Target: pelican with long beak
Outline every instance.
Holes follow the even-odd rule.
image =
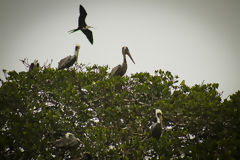
[[[75,48],[75,55],[72,56],[70,55],[60,60],[60,62],[58,64],[58,69],[62,69],[71,67],[75,62],[77,62],[79,52],[80,46],[81,45],[76,45]]]
[[[135,63],[129,51],[128,47],[125,46],[123,47],[122,48],[123,62],[121,66],[119,63],[119,65],[113,68],[110,74],[112,76],[121,76],[121,77],[125,74],[127,70],[127,66],[126,55],[128,55],[134,64],[135,64]]]
[[[163,127],[163,115],[161,110],[160,109],[156,109],[155,111],[155,115],[157,119],[157,122],[153,124],[152,125],[150,129],[151,129],[151,136],[158,140],[159,140],[160,137],[162,133]]]
[[[87,25],[85,21],[87,14],[86,10],[84,8],[81,4],[79,7],[80,16],[79,14],[78,23],[78,28],[71,30],[70,29],[69,33],[77,32],[75,31],[81,30],[86,36],[90,42],[92,45],[93,43],[93,37],[91,29],[90,31],[89,28],[94,28],[92,27]]]

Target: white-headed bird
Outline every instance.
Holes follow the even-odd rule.
[[[151,128],[151,136],[158,140],[159,140],[160,137],[162,133],[163,127],[163,121],[162,123],[163,119],[163,115],[161,110],[160,109],[156,109],[155,111],[155,115],[157,119],[157,122],[151,125],[150,130]]]
[[[62,148],[64,147],[69,148],[74,147],[78,145],[79,145],[80,141],[79,138],[76,138],[75,135],[69,132],[67,132],[64,137],[63,137],[59,139],[52,143],[58,148]]]
[[[79,52],[80,46],[81,45],[76,45],[75,48],[75,54],[72,56],[70,55],[60,60],[60,62],[58,64],[58,69],[62,69],[71,67],[75,62],[77,62]]]

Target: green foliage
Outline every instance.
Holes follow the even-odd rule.
[[[56,70],[50,67],[46,67],[26,72],[5,71],[8,75],[5,82],[1,80],[0,97],[0,145],[0,159],[60,159],[83,158],[85,153],[89,154],[100,159],[216,159],[239,159],[240,141],[240,91],[239,91],[223,101],[218,90],[218,84],[202,84],[191,87],[186,85],[184,81],[178,83],[178,77],[161,70],[156,71],[154,76],[147,73],[138,73],[123,77],[109,77],[106,66],[96,66],[88,67],[81,65],[68,70]],[[67,132],[71,132],[82,141],[76,150],[59,150],[50,143],[62,136]],[[149,126],[155,121],[154,112],[157,107],[163,111],[165,129],[159,141],[149,137]]]

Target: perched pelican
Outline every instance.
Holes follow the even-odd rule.
[[[128,55],[134,64],[135,64],[135,63],[132,57],[131,56],[130,52],[129,51],[128,47],[124,46],[123,48],[122,46],[123,61],[122,65],[119,64],[119,65],[113,68],[110,74],[112,76],[122,76],[126,73],[127,67],[126,55]]]
[[[86,15],[87,17],[87,13],[86,11],[81,4],[79,8],[80,14],[80,15],[78,19],[78,28],[71,30],[70,29],[69,33],[77,32],[75,31],[81,30],[86,36],[90,42],[92,45],[93,43],[93,38],[92,31],[88,29],[93,27],[87,25],[85,21]]]
[[[38,60],[34,60],[34,62],[30,64],[29,69],[29,71],[35,69],[35,68],[39,68],[39,65]]]
[[[163,128],[163,124],[162,120],[163,122],[162,111],[160,109],[156,109],[155,111],[156,119],[157,117],[157,122],[153,124],[152,123],[150,130],[151,128],[151,136],[157,139],[158,141],[162,133]]]
[[[58,69],[61,69],[68,68],[74,64],[77,60],[78,59],[78,55],[80,47],[80,45],[76,45],[75,48],[75,55],[72,56],[70,55],[60,60],[60,62],[58,64]]]
[[[60,148],[65,147],[73,147],[79,144],[80,140],[80,139],[75,137],[75,135],[69,132],[68,132],[64,135],[66,136],[59,139],[52,143],[55,145],[55,146]]]

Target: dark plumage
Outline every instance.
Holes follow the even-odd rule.
[[[58,69],[62,69],[71,67],[77,60],[78,59],[78,55],[80,47],[80,45],[76,45],[75,48],[75,55],[72,56],[70,55],[60,60],[60,62],[58,64]]]
[[[151,132],[151,136],[157,139],[158,141],[161,135],[162,131],[161,125],[158,123],[154,123],[152,126]]]
[[[86,36],[90,42],[92,45],[93,43],[93,38],[92,31],[88,29],[93,27],[87,25],[85,21],[87,14],[87,13],[83,6],[81,4],[79,8],[80,14],[80,15],[78,19],[78,28],[71,30],[70,29],[69,33],[77,32],[75,31],[81,30]]]
[[[123,48],[122,46],[123,61],[122,65],[119,64],[119,65],[113,68],[110,74],[112,76],[122,76],[126,73],[127,69],[127,66],[126,55],[128,55],[134,64],[135,64],[135,63],[132,57],[131,56],[130,52],[129,51],[128,47],[124,46]]]
[[[29,69],[29,71],[34,69],[38,69],[40,67],[38,61],[36,60],[34,60],[34,62],[30,64]]]
[[[151,129],[151,136],[158,140],[159,140],[160,137],[162,133],[163,128],[162,119],[162,111],[160,109],[156,109],[155,111],[156,119],[157,117],[157,122],[153,124],[152,125],[150,129]]]

